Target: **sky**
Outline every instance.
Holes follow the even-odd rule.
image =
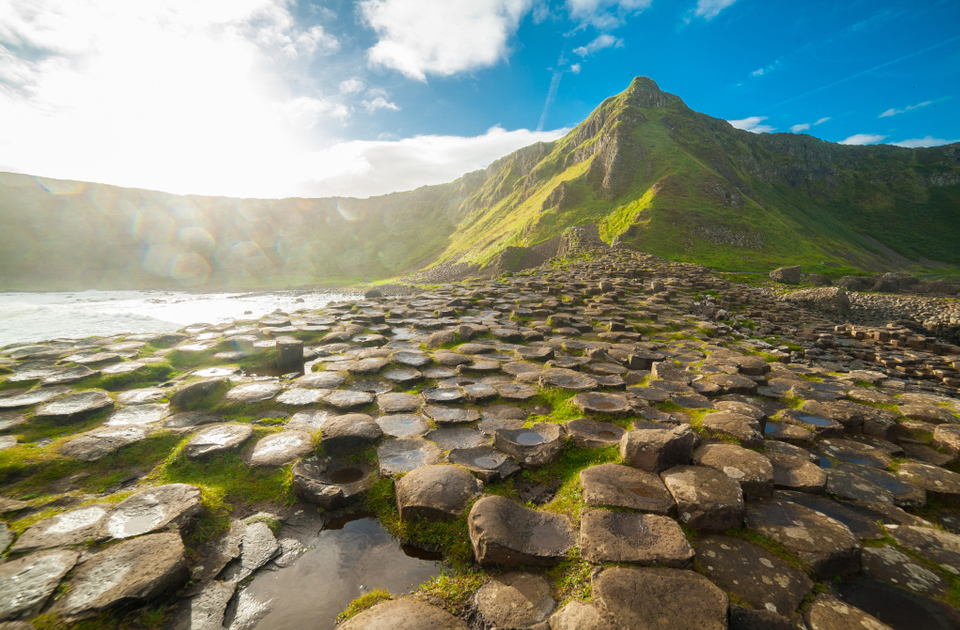
[[[451,181],[530,143],[557,139],[580,122],[603,100],[625,89],[634,76],[647,76],[692,108],[754,133],[805,133],[830,142],[924,147],[960,142],[960,1],[901,0],[772,2],[759,0],[0,0],[0,170],[179,193],[251,197],[371,196]]]

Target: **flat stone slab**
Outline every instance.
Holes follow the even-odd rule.
[[[186,411],[169,416],[163,421],[163,428],[186,429],[206,424],[221,422],[223,419],[221,416],[207,412],[199,411]]]
[[[338,626],[339,630],[468,630],[468,625],[441,608],[412,599],[400,599],[377,604]]]
[[[691,564],[695,554],[679,525],[669,517],[653,514],[635,514],[618,512],[602,509],[596,509],[583,512],[581,518],[580,541],[581,554],[584,559],[593,563],[613,562],[646,565],[662,565],[675,568],[685,568]]]
[[[693,451],[700,445],[701,439],[687,424],[675,427],[660,429],[643,429],[626,432],[621,439],[620,447],[621,457],[625,463],[639,469],[659,473],[675,466],[690,464]]]
[[[205,428],[197,432],[183,448],[183,453],[188,459],[199,460],[208,458],[226,452],[235,452],[239,450],[243,443],[253,435],[253,430],[251,426],[244,424],[217,424]]]
[[[37,522],[24,531],[11,549],[11,553],[24,553],[48,548],[80,544],[95,537],[108,513],[114,508],[111,504],[96,504],[81,507]]]
[[[321,430],[325,423],[338,415],[322,409],[310,409],[308,410],[300,411],[293,415],[290,419],[283,427],[287,430],[301,431],[311,433]]]
[[[764,433],[765,439],[772,440],[777,440],[804,445],[811,444],[815,441],[816,437],[815,433],[802,427],[786,423],[767,420],[764,426]]]
[[[447,427],[433,430],[424,435],[424,439],[432,442],[438,445],[444,451],[455,449],[471,448],[486,445],[490,440],[478,430],[465,427]]]
[[[419,351],[401,350],[393,353],[390,357],[393,362],[415,368],[423,367],[431,363],[432,359],[429,354]]]
[[[170,393],[166,390],[157,388],[143,388],[117,393],[115,398],[119,404],[126,406],[143,405],[157,402],[166,397]]]
[[[573,404],[580,409],[586,415],[602,414],[619,417],[627,416],[632,412],[632,408],[624,395],[620,395],[600,392],[584,392],[574,396],[572,400]]]
[[[522,402],[529,400],[537,395],[538,391],[535,386],[523,383],[498,383],[493,385],[499,396],[505,400]]]
[[[956,423],[960,420],[946,409],[935,405],[914,403],[899,406],[899,410],[902,415],[911,419],[935,424],[950,423]]]
[[[718,535],[709,535],[698,538],[696,551],[699,562],[709,579],[724,590],[736,594],[738,598],[756,609],[762,609],[790,616],[813,589],[814,583],[803,573],[767,551],[737,538]]]
[[[74,392],[72,388],[65,386],[55,386],[35,389],[24,393],[6,397],[0,397],[0,409],[11,409],[27,407],[47,402]]]
[[[231,402],[236,402],[251,403],[260,402],[272,399],[282,392],[284,388],[281,384],[274,382],[255,382],[237,386],[229,390],[224,396],[224,400]]]
[[[937,564],[947,571],[956,576],[960,576],[960,535],[925,527],[902,525],[887,525],[887,531],[899,545],[912,551],[929,561]]]
[[[915,628],[925,630],[954,630],[960,627],[960,610],[947,604],[866,576],[861,576],[835,584],[830,590],[847,605],[854,606],[878,619],[883,621],[893,628]]]
[[[359,408],[374,402],[375,396],[373,393],[367,392],[344,390],[338,390],[324,397],[323,402],[341,410],[347,410]]]
[[[156,531],[172,525],[181,528],[188,526],[202,511],[201,494],[200,489],[193,485],[179,483],[153,487],[139,492],[118,503],[99,529],[96,538],[100,540],[123,539]]]
[[[865,575],[909,590],[915,593],[928,597],[943,597],[949,589],[949,585],[941,576],[913,558],[889,546],[882,547],[864,547],[862,558],[862,570]]]
[[[676,502],[658,475],[623,465],[608,463],[584,469],[579,473],[580,483],[583,489],[583,498],[586,505],[597,506],[623,507],[666,516],[676,515]]]
[[[886,469],[893,461],[891,457],[883,451],[863,443],[844,439],[823,439],[818,444],[821,453],[842,462],[872,466],[876,468]]]
[[[488,445],[478,446],[478,447],[454,449],[448,453],[447,459],[450,463],[467,469],[485,482],[493,481],[507,478],[521,469],[505,454]]]
[[[474,423],[479,421],[481,416],[479,411],[475,409],[470,409],[440,405],[427,405],[423,407],[422,412],[433,420],[440,426],[445,426]]]
[[[741,485],[745,499],[768,498],[772,495],[774,486],[774,473],[773,466],[768,458],[761,454],[732,444],[708,444],[700,447],[694,452],[693,459],[696,464],[719,470]]]
[[[858,573],[860,569],[861,547],[847,526],[821,513],[788,501],[776,500],[766,500],[749,503],[746,508],[746,528],[776,540],[808,566],[822,579],[830,579],[837,575],[846,576]]]
[[[703,419],[701,424],[702,428],[718,435],[731,437],[737,440],[742,446],[754,448],[762,446],[764,440],[760,432],[760,424],[752,418],[739,414],[726,412],[708,413]]]
[[[26,423],[28,418],[16,412],[0,412],[0,432],[9,431]]]
[[[494,436],[494,446],[499,450],[514,458],[522,467],[539,467],[544,466],[556,460],[560,455],[564,443],[565,433],[560,425],[545,423],[537,423],[528,428],[498,430]]]
[[[642,628],[646,630],[726,630],[729,604],[726,594],[704,577],[692,571],[665,568],[609,567],[592,577],[592,589],[594,601],[599,601],[621,628]]]
[[[438,464],[442,458],[442,452],[438,446],[419,437],[411,437],[386,441],[377,448],[377,456],[381,474],[388,477],[403,473],[407,473],[423,466]]]
[[[592,602],[573,600],[552,615],[549,620],[549,630],[622,630],[610,614]]]
[[[246,457],[247,464],[251,466],[282,466],[300,457],[306,456],[314,450],[310,433],[299,431],[287,430],[281,432],[268,435],[258,441]]]
[[[67,422],[73,419],[78,418],[112,407],[114,403],[111,397],[104,391],[91,390],[63,397],[39,407],[35,413],[35,417],[49,418],[56,422]]]
[[[140,441],[147,438],[151,432],[151,427],[129,425],[124,426],[99,428],[79,435],[62,446],[59,450],[60,455],[84,461],[96,461],[123,447]]]
[[[416,517],[431,520],[452,520],[460,517],[470,501],[480,496],[483,487],[481,482],[463,468],[447,465],[428,465],[417,468],[395,481],[396,498],[398,510],[402,519],[407,520]]]
[[[298,388],[303,388],[333,390],[339,387],[346,381],[345,375],[334,372],[315,372],[298,378],[293,381],[294,386]]]
[[[598,383],[595,379],[580,373],[576,371],[564,368],[549,368],[539,373],[539,384],[543,387],[551,387],[571,391],[581,392],[594,390],[598,388]]]
[[[826,472],[813,463],[806,457],[769,451],[765,454],[773,466],[774,484],[776,488],[816,494],[824,494],[828,479]]]
[[[444,387],[429,388],[423,389],[421,392],[424,400],[429,403],[454,403],[461,402],[464,397],[462,392],[459,386],[442,386]]]
[[[881,622],[874,617],[857,608],[851,606],[832,596],[820,593],[810,608],[804,613],[804,619],[809,628],[813,630],[860,630],[864,629],[875,630],[894,630],[889,626]]]
[[[68,617],[90,612],[102,611],[122,603],[133,606],[147,602],[181,584],[188,577],[186,551],[179,534],[175,532],[168,532],[139,537],[111,547],[87,560],[70,581],[70,591],[53,606],[52,611]]]
[[[555,608],[556,603],[552,596],[549,582],[540,575],[524,572],[512,572],[495,577],[478,590],[474,598],[478,610],[486,622],[494,627],[505,628],[528,628],[545,620]]]
[[[382,430],[372,417],[365,414],[353,413],[344,415],[328,420],[321,429],[322,441],[325,450],[331,454],[357,450],[380,439],[383,434]]]
[[[744,507],[743,493],[739,484],[722,472],[710,468],[697,466],[679,466],[664,471],[661,475],[665,485],[676,501],[678,517],[685,524],[693,529],[714,530],[722,530],[743,527]]]
[[[482,565],[498,564],[511,565],[553,566],[565,559],[569,551],[576,543],[576,534],[567,519],[560,515],[528,509],[500,496],[485,496],[475,503],[467,518],[471,542],[477,562]]]
[[[284,390],[276,399],[277,403],[293,406],[301,406],[314,405],[320,402],[324,396],[329,394],[328,390],[308,388],[295,388]]]
[[[400,393],[386,393],[378,396],[377,402],[380,413],[385,414],[416,412],[422,403],[420,397],[414,394]]]
[[[23,557],[8,561],[0,566],[0,621],[39,612],[65,575],[73,568],[80,556],[76,551],[59,549],[39,552]]]
[[[402,438],[423,436],[432,429],[424,417],[417,414],[397,414],[378,417],[376,421],[381,428],[384,434],[393,437]]]
[[[778,490],[775,494],[775,498],[792,502],[814,510],[838,521],[849,528],[854,537],[859,540],[884,538],[884,534],[877,522],[877,518],[867,510],[857,508],[855,503],[844,501],[839,501],[819,495],[783,490]],[[879,505],[874,502],[867,505]]]
[[[223,582],[212,580],[205,585],[199,594],[191,598],[181,600],[178,604],[178,612],[173,622],[172,630],[222,630],[226,608],[236,589],[236,582]]]
[[[568,421],[564,426],[567,433],[578,448],[601,448],[618,445],[625,431],[622,427],[606,422],[600,422],[583,418]]]
[[[113,412],[107,419],[103,426],[146,425],[159,422],[165,418],[170,414],[169,406],[164,404],[144,404],[136,406],[126,407]]]
[[[939,500],[954,502],[960,502],[960,474],[927,464],[909,462],[900,464],[896,471],[899,476],[909,482],[925,490],[930,497]]]

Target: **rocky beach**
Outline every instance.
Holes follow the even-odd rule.
[[[445,284],[368,291],[362,299],[222,324],[196,324],[178,331],[13,344],[0,349],[0,530],[6,552],[0,568],[0,628],[170,628],[178,630],[334,628],[375,630],[529,628],[538,630],[960,628],[960,302],[942,293],[902,294],[919,282],[879,278],[869,287],[796,286],[789,272],[758,283],[625,249],[581,243],[529,270]],[[282,589],[308,603],[348,578],[310,550],[357,518],[385,551],[367,564],[387,565],[392,547],[403,544],[408,582],[361,584],[354,596],[313,617],[308,606],[277,622]],[[289,573],[284,588],[263,585]]]

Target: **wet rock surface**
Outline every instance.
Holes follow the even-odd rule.
[[[322,508],[318,528],[360,508],[374,508],[385,523],[402,515],[401,540],[410,553],[436,554],[435,543],[420,539],[422,528],[453,528],[458,534],[431,540],[471,539],[471,557],[458,557],[488,578],[513,565],[526,565],[529,577],[487,588],[479,610],[478,582],[463,609],[384,603],[348,621],[363,627],[425,627],[426,623],[549,628],[724,627],[727,607],[708,586],[736,594],[729,628],[778,628],[798,625],[797,598],[811,592],[811,578],[840,601],[893,626],[901,609],[931,628],[949,627],[960,552],[960,445],[960,349],[925,324],[960,314],[949,301],[847,292],[848,312],[837,294],[803,294],[781,302],[776,289],[735,284],[702,268],[615,248],[498,279],[400,290],[311,310],[272,314],[258,320],[192,326],[177,335],[53,341],[0,349],[0,446],[10,463],[0,478],[0,501],[10,553],[0,568],[44,552],[82,554],[72,574],[47,573],[37,604],[15,614],[30,618],[46,605],[62,611],[74,592],[89,594],[58,614],[97,617],[104,606],[176,603],[175,627],[255,629],[256,604],[233,581],[296,565],[307,552],[276,527]],[[178,574],[176,559],[134,595],[103,594],[76,581],[88,565],[128,544],[181,531],[192,540],[208,536],[210,521],[220,527],[182,560],[195,582],[178,594],[157,576]],[[549,593],[568,599],[588,578],[585,565],[622,564],[598,572],[592,602],[574,600],[555,611]],[[199,500],[167,492],[174,480],[205,491],[206,520]],[[340,577],[323,573],[303,588],[334,589]],[[151,561],[136,560],[133,577],[151,572]],[[276,363],[280,345],[293,349],[287,364]],[[442,542],[441,552],[465,554],[465,548]],[[260,510],[272,513],[249,523],[242,519]],[[374,610],[408,611],[404,615],[368,615]],[[624,566],[651,563],[676,568],[648,569]],[[834,609],[824,605],[815,612],[826,620]],[[534,617],[500,618],[536,609]],[[481,488],[500,496],[476,497]],[[109,541],[91,549],[90,538]]]

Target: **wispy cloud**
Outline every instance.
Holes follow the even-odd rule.
[[[570,68],[571,73],[575,74],[576,75],[580,73],[581,69],[581,65],[578,63],[571,65]]]
[[[822,117],[815,122],[814,125],[815,126],[828,122],[832,118],[830,117]]]
[[[426,81],[427,75],[448,76],[498,64],[508,53],[508,41],[515,33],[523,16],[531,10],[531,0],[485,0],[481,2],[451,2],[447,0],[362,0],[358,6],[363,19],[378,35],[378,41],[367,53],[371,65],[395,69],[412,79]]]
[[[890,117],[901,114],[930,105],[934,101],[926,101],[913,105],[909,105],[902,109],[890,108],[879,115],[878,118]]]
[[[767,117],[759,116],[752,116],[744,119],[736,120],[727,120],[734,128],[756,133],[768,133],[776,130],[774,127],[768,125],[760,124],[767,119]]]
[[[698,0],[697,5],[693,12],[695,16],[709,21],[721,13],[725,9],[733,5],[737,0]]]
[[[339,85],[339,90],[341,94],[354,94],[362,91],[365,86],[362,80],[356,78],[352,78],[342,81]]]
[[[934,138],[928,135],[923,138],[914,139],[910,139],[898,142],[890,143],[895,146],[910,148],[921,148],[938,146],[960,142],[960,139],[950,140]]]
[[[797,124],[790,127],[791,132],[796,133],[810,129],[811,125],[807,123],[803,123],[801,124]]]
[[[372,113],[380,109],[387,109],[395,111],[399,111],[401,108],[394,103],[389,101],[381,95],[371,100],[363,100],[361,103],[368,112]]]
[[[574,49],[573,52],[581,57],[585,57],[604,49],[612,47],[623,47],[623,40],[606,33],[600,35],[588,44]]]
[[[876,134],[855,134],[839,142],[839,144],[846,145],[868,145],[877,143],[887,138],[889,136]]]
[[[572,19],[599,29],[612,29],[622,25],[626,16],[637,13],[651,6],[652,0],[566,0],[566,6]]]
[[[756,77],[760,77],[768,75],[781,65],[782,65],[782,61],[779,59],[772,63],[767,66],[759,68],[751,72],[751,76]]]

